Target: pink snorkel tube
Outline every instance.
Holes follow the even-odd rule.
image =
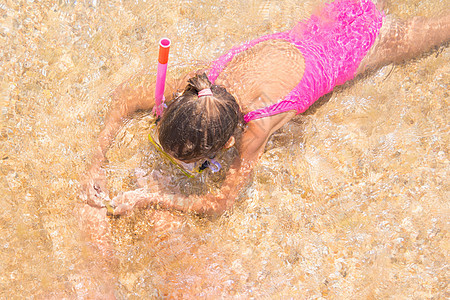
[[[158,61],[156,82],[155,93],[155,106],[153,110],[157,117],[161,115],[165,106],[164,101],[164,93],[166,77],[168,59],[171,42],[169,38],[162,38],[159,43],[159,54]]]

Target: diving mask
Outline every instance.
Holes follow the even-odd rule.
[[[203,171],[208,168],[214,173],[219,171],[221,168],[221,164],[212,158],[213,159],[207,159],[202,162],[202,159],[198,162],[192,163],[185,163],[176,159],[168,153],[164,151],[162,147],[159,143],[157,139],[152,136],[152,132],[156,131],[156,122],[150,126],[150,132],[148,136],[149,140],[161,154],[180,170],[185,176],[192,178]]]

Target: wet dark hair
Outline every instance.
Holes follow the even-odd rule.
[[[218,151],[224,147],[231,136],[239,134],[242,130],[243,118],[240,108],[234,97],[223,87],[211,84],[205,73],[194,76],[188,80],[188,84],[183,93],[171,102],[161,118],[158,130],[159,140],[164,150],[176,158],[183,161],[191,161],[203,158],[213,158]],[[205,89],[211,89],[212,95],[198,97],[198,92]]]

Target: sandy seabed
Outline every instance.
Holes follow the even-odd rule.
[[[319,2],[243,0],[219,1],[73,1],[6,1],[0,2],[0,196],[0,299],[37,298],[87,298],[112,293],[119,299],[190,298],[401,299],[448,299],[449,215],[449,111],[450,53],[448,47],[399,66],[389,66],[336,89],[329,99],[300,116],[274,135],[253,175],[251,184],[244,190],[233,210],[214,220],[173,212],[145,209],[130,216],[109,220],[114,248],[109,259],[95,249],[80,228],[76,208],[82,205],[80,185],[106,114],[111,104],[111,91],[138,71],[150,79],[154,78],[158,39],[166,35],[173,40],[169,73],[173,78],[204,65],[234,45],[263,34],[289,29],[296,21],[308,16]],[[171,176],[174,185],[193,189],[216,183],[208,176],[192,181],[182,178],[161,161],[146,139],[150,117],[143,114],[129,121],[120,133],[108,154],[109,163],[105,165],[111,196],[134,188],[137,176],[156,168]],[[434,16],[449,8],[446,2],[402,0],[388,2],[388,12],[402,18],[414,15]]]

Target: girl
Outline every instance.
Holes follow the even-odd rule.
[[[232,206],[236,197],[262,153],[269,136],[298,114],[304,112],[313,102],[333,89],[360,74],[387,64],[400,62],[418,55],[448,41],[450,37],[450,15],[432,19],[417,17],[404,22],[384,16],[380,8],[368,0],[338,0],[325,6],[308,20],[300,22],[291,31],[267,35],[234,48],[210,64],[209,69],[189,79],[183,93],[169,103],[157,125],[158,136],[161,146],[151,139],[171,160],[182,168],[183,163],[197,164],[200,171],[208,167],[216,171],[221,165],[213,159],[220,150],[236,145],[239,155],[233,162],[218,193],[202,196],[192,195],[188,197],[164,193],[157,185],[123,193],[112,200],[115,214],[121,214],[134,208],[155,204],[163,207],[209,215],[220,214]],[[105,159],[105,154],[124,118],[139,110],[151,110],[154,104],[152,84],[132,90],[124,83],[114,93],[115,103],[99,136],[99,145],[85,185],[88,205],[101,207],[107,205],[110,199],[105,195],[104,181],[101,166]],[[174,91],[167,90],[166,99]]]

